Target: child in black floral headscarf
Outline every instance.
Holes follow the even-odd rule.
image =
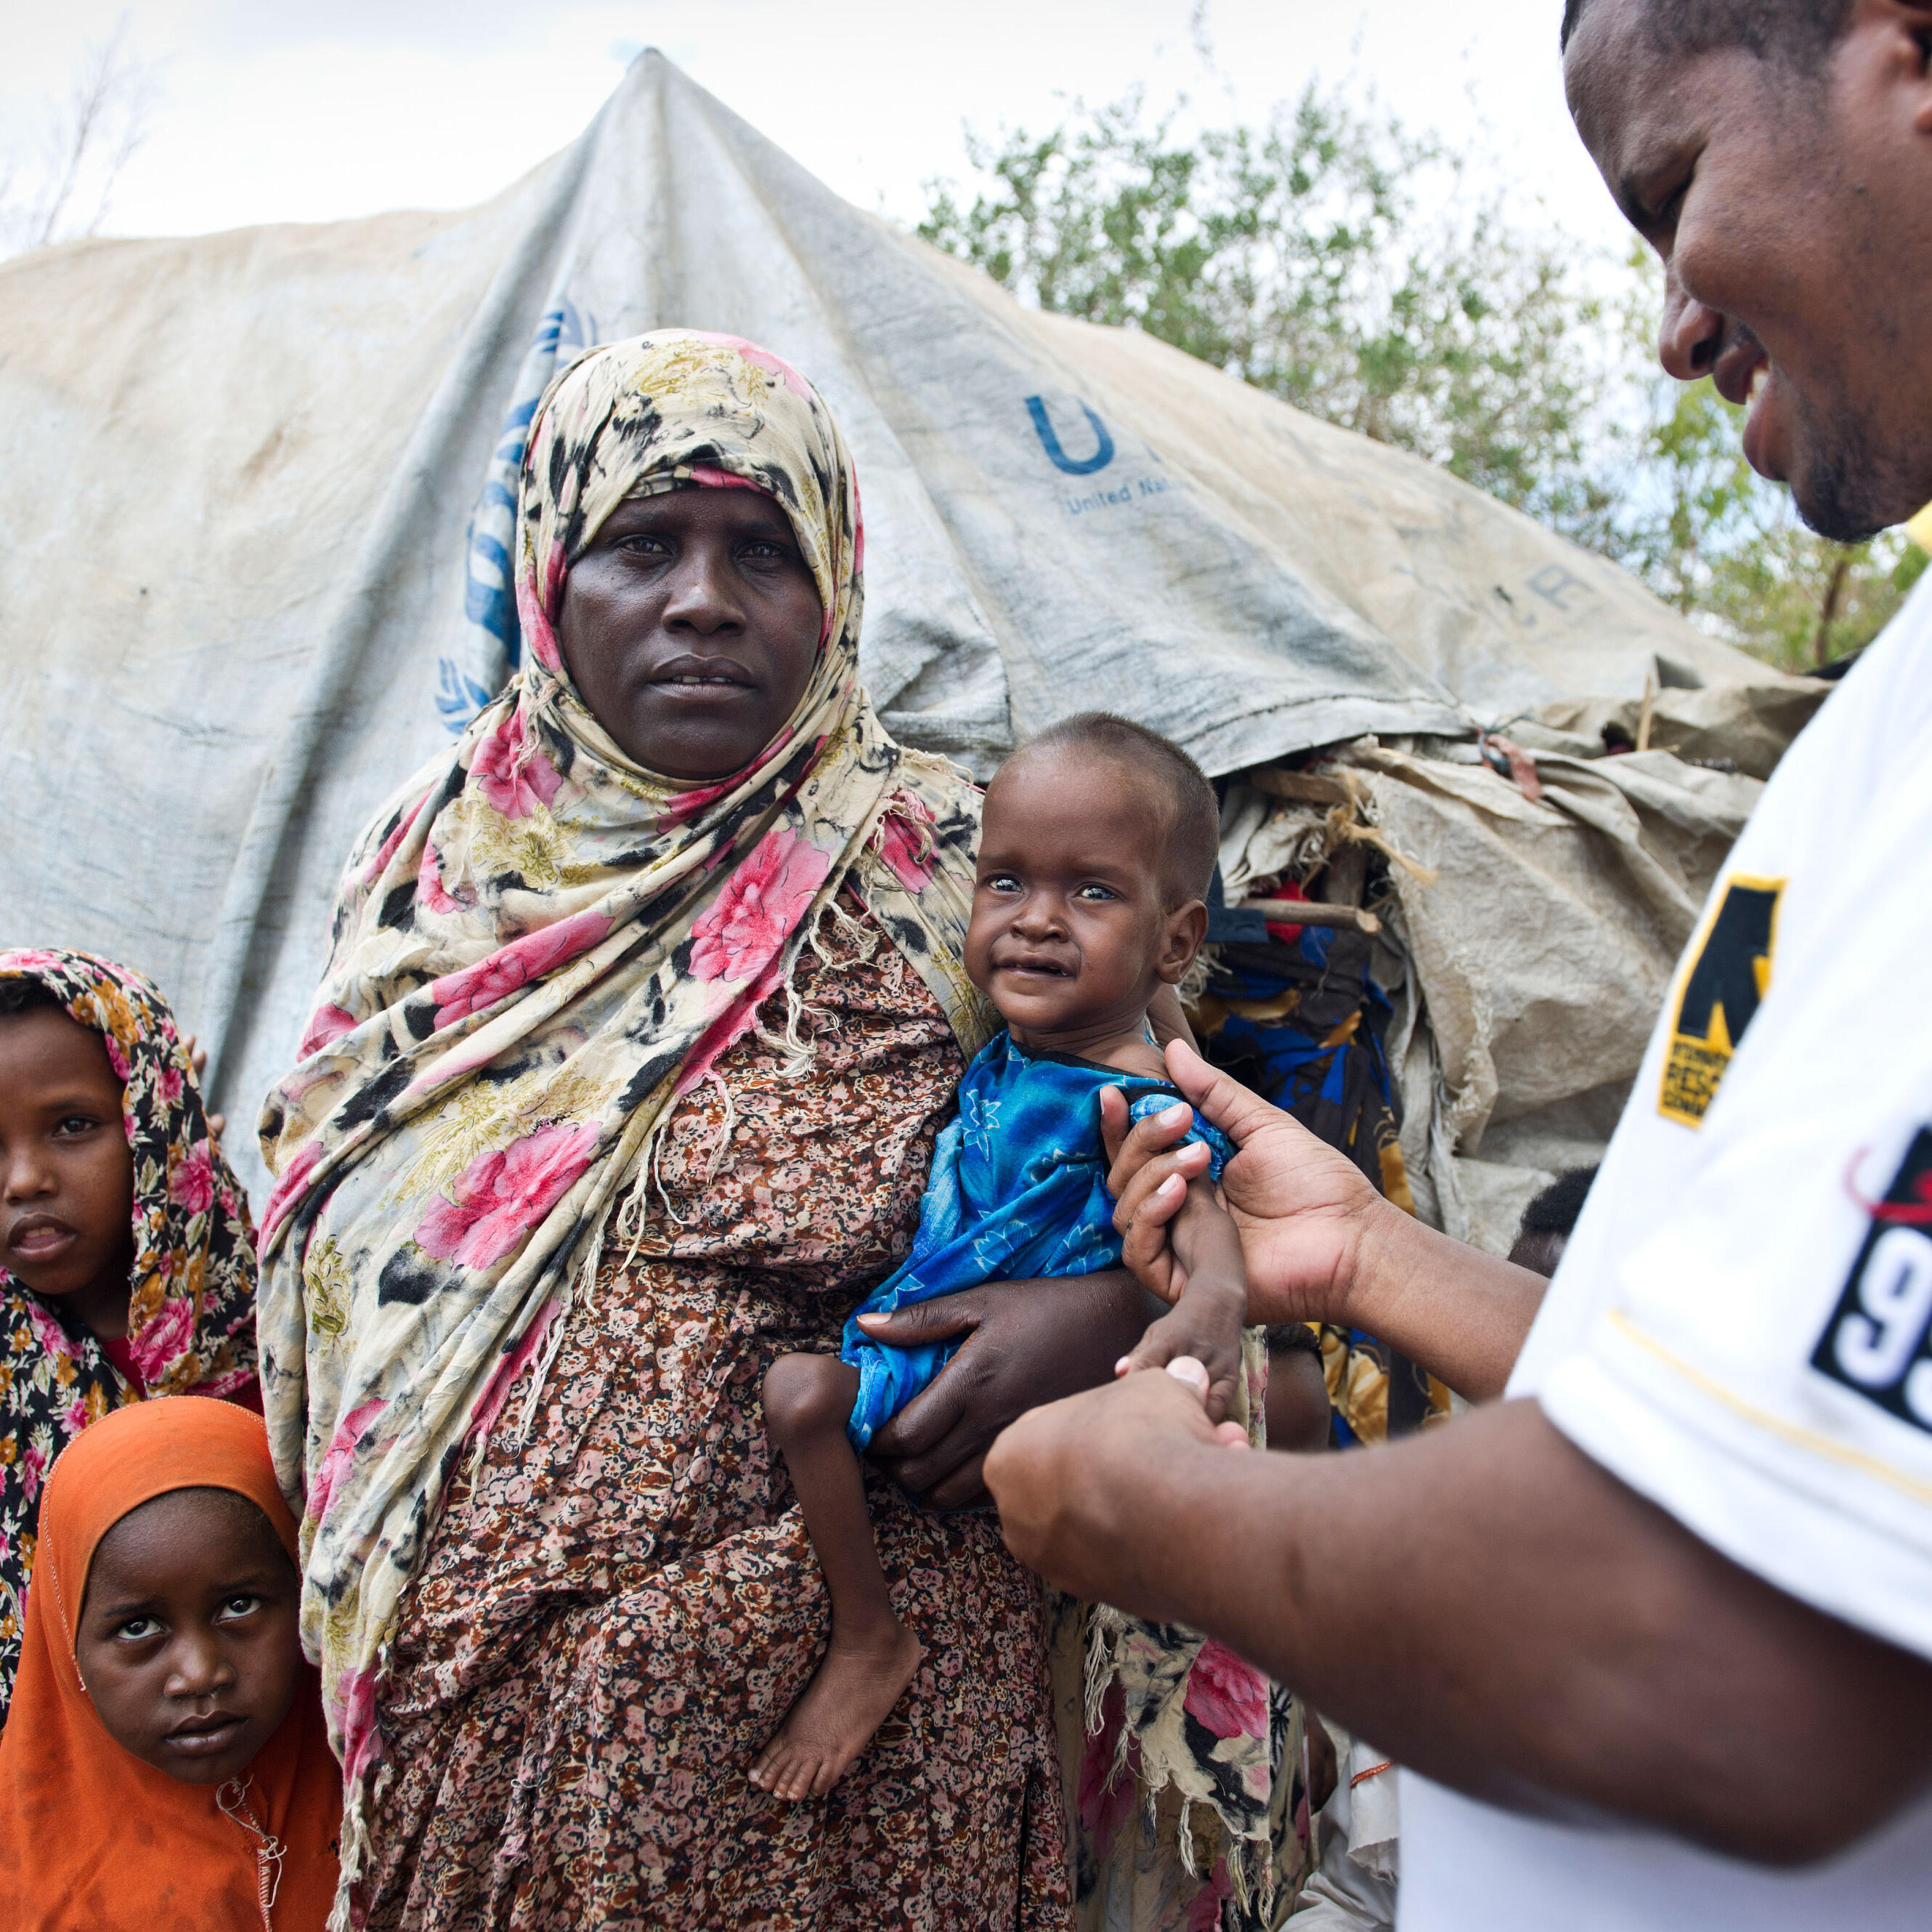
[[[255,1376],[254,1240],[244,1192],[213,1138],[189,1057],[163,997],[141,974],[79,952],[22,949],[0,952],[0,1720],[10,1694],[20,1648],[39,1491],[49,1467],[69,1439],[109,1411],[152,1394],[218,1395],[260,1407]]]

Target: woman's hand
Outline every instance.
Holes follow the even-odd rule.
[[[1063,1278],[992,1283],[886,1315],[861,1317],[865,1331],[877,1341],[904,1347],[964,1336],[961,1346],[934,1382],[874,1436],[869,1454],[929,1508],[952,1510],[986,1502],[981,1468],[986,1450],[1003,1429],[1030,1408],[1111,1382],[1117,1360],[1136,1344],[1152,1317],[1162,1313],[1124,1270]]]
[[[1386,1216],[1396,1214],[1354,1164],[1292,1118],[1210,1066],[1183,1042],[1167,1048],[1169,1072],[1190,1101],[1240,1149],[1222,1173],[1220,1192],[1240,1233],[1249,1285],[1248,1321],[1261,1324],[1310,1319],[1348,1324],[1349,1299],[1366,1246]],[[1166,1226],[1186,1199],[1188,1182],[1206,1171],[1210,1150],[1199,1142],[1174,1149],[1192,1118],[1182,1104],[1131,1126],[1117,1090],[1102,1095],[1103,1135],[1113,1163],[1109,1178],[1126,1264],[1153,1292],[1172,1300],[1185,1283],[1166,1239]]]

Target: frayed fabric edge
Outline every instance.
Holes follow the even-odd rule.
[[[1144,1827],[1150,1840],[1160,1838],[1159,1799],[1170,1785],[1180,1798],[1175,1847],[1183,1869],[1191,1880],[1202,1877],[1196,1850],[1193,1814],[1197,1808],[1208,1812],[1218,1830],[1218,1856],[1225,1860],[1235,1902],[1244,1910],[1258,1901],[1264,1911],[1272,1910],[1274,1886],[1274,1846],[1265,1822],[1256,1832],[1239,1832],[1211,1802],[1183,1792],[1172,1768],[1163,1762],[1150,1765],[1144,1750],[1138,1775]],[[1114,1646],[1130,1627],[1130,1618],[1112,1606],[1096,1603],[1089,1608],[1083,1672],[1083,1716],[1088,1738],[1102,1735],[1105,1694],[1118,1678]],[[1107,1781],[1109,1786],[1124,1768],[1136,1734],[1130,1724],[1122,1723]]]

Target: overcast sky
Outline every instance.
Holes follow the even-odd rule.
[[[334,0],[325,7],[269,0],[63,0],[59,6],[11,7],[0,97],[0,153],[26,154],[87,51],[127,15],[131,48],[153,70],[158,93],[148,139],[121,180],[106,232],[180,234],[272,220],[327,221],[400,206],[459,207],[488,198],[578,134],[639,49],[654,44],[837,190],[862,206],[916,219],[926,178],[962,172],[961,125],[1048,127],[1066,95],[1102,103],[1142,82],[1160,103],[1185,92],[1204,116],[1256,118],[1312,76],[1370,86],[1410,123],[1482,143],[1494,168],[1578,236],[1616,244],[1618,225],[1564,115],[1555,45],[1560,0],[1210,0],[1204,20],[1214,64],[1202,62],[1186,0]]]

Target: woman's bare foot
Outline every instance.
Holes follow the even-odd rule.
[[[923,1646],[896,1619],[877,1638],[842,1642],[836,1632],[820,1667],[748,1773],[752,1783],[771,1794],[793,1802],[826,1794],[857,1756],[899,1700],[923,1656]]]

